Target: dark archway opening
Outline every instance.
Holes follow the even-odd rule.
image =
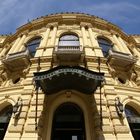
[[[8,106],[4,108],[4,109],[0,111],[0,140],[3,140],[6,132],[7,130],[8,124],[9,126],[9,121],[10,121],[13,110],[13,109],[12,105],[8,105]]]
[[[83,113],[81,109],[76,105],[72,103],[65,103],[61,105],[60,105],[55,112],[54,115],[52,129],[51,140],[84,140],[86,139],[85,132],[85,123]]]
[[[125,109],[125,113],[130,127],[132,134],[135,140],[140,140],[140,114],[132,107],[128,105],[126,105]]]

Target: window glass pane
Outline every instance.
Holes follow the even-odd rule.
[[[125,113],[130,127],[132,134],[135,140],[140,140],[140,114],[132,107],[128,105],[126,105],[125,109]]]
[[[100,38],[98,40],[99,43],[109,45],[110,47],[111,43],[104,39]]]
[[[37,38],[36,38],[32,40],[27,43],[27,47],[30,53],[31,57],[34,57],[36,50],[37,46],[38,48],[41,40],[41,37]]]
[[[127,117],[139,117],[140,116],[136,110],[130,106],[127,105],[125,108],[125,112]]]
[[[77,36],[73,35],[66,35],[62,36],[59,40],[59,46],[58,44],[59,48],[61,47],[77,47],[78,46],[79,47],[80,46],[79,39]],[[65,49],[69,49],[71,48],[67,48]],[[78,48],[76,48],[76,49],[77,49]]]
[[[77,36],[73,35],[65,35],[61,37],[60,40],[79,40]]]
[[[103,54],[105,57],[107,56],[109,51],[112,47],[112,44],[108,41],[104,39],[100,38],[99,37],[98,42],[100,47],[102,48]]]

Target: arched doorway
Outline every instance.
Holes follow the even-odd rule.
[[[3,139],[7,130],[8,124],[9,126],[9,121],[10,121],[13,109],[12,105],[9,105],[7,106],[3,109],[0,111],[0,140],[4,140]]]
[[[126,105],[125,108],[125,112],[129,125],[133,136],[135,140],[140,140],[140,115],[132,106],[128,105]]]
[[[76,105],[72,103],[65,103],[61,105],[56,109],[56,110],[54,114],[53,121],[52,132],[51,136],[51,140],[85,140],[86,136],[85,135],[85,123],[83,113],[81,109]]]

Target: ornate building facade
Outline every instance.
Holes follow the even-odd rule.
[[[15,34],[4,36],[0,35],[0,70],[0,140],[86,140],[140,140],[140,123],[140,60],[140,35],[127,35],[117,26],[101,18],[85,14],[77,13],[61,13],[38,18],[18,28]]]

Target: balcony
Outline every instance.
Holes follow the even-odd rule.
[[[24,51],[13,53],[6,56],[2,61],[6,67],[7,67],[12,71],[20,69],[24,69],[25,68],[29,65],[30,61],[29,62],[30,55],[28,50],[24,50]]]
[[[56,61],[60,61],[64,62],[62,61],[68,62],[75,61],[79,61],[83,60],[83,53],[84,55],[83,50],[83,48],[78,46],[58,46],[60,47],[56,47],[53,53],[54,60]]]
[[[126,69],[126,70],[131,68],[134,64],[136,62],[136,58],[134,57],[130,54],[128,54],[124,53],[111,50],[109,51],[108,62],[109,64],[114,67]]]
[[[70,90],[74,90],[78,91],[82,93],[89,94],[93,94],[97,87],[101,85],[101,84],[104,80],[104,73],[95,72],[79,66],[59,66],[46,71],[38,72],[34,73],[34,79],[37,87],[41,87],[41,88],[46,95],[47,95],[59,92],[60,91],[65,90],[69,91]]]

